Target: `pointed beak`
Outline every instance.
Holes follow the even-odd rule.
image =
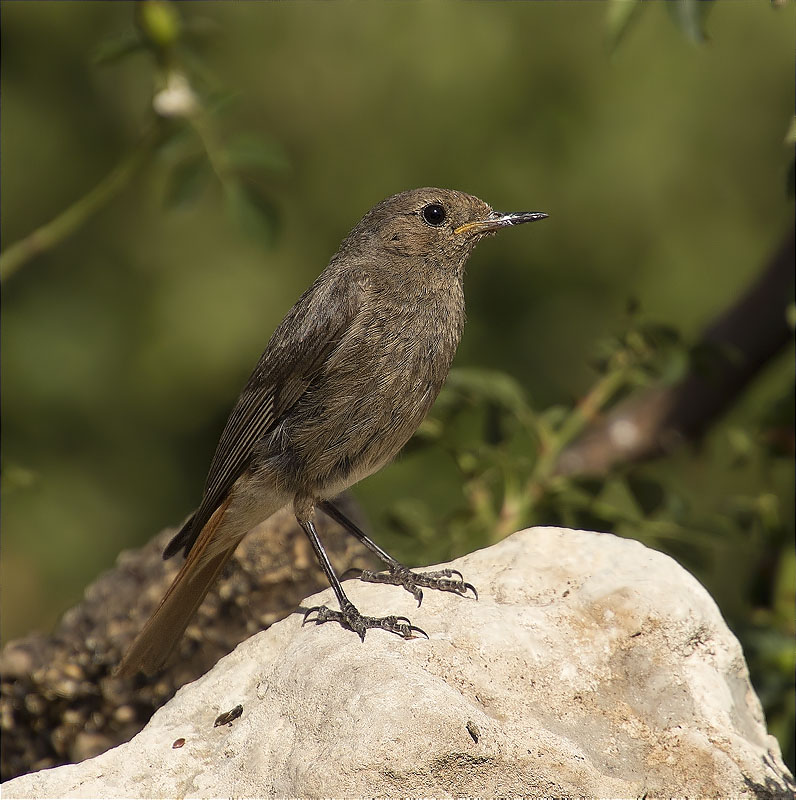
[[[525,212],[505,213],[493,211],[485,219],[468,222],[454,229],[454,234],[468,233],[473,234],[480,234],[492,232],[502,228],[543,219],[548,217],[547,213],[537,212]]]

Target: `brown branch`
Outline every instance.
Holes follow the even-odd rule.
[[[787,306],[792,300],[794,276],[794,235],[791,231],[755,281],[737,301],[716,318],[703,334],[697,350],[705,356],[697,360],[684,380],[673,386],[658,386],[630,397],[597,422],[560,455],[555,472],[560,475],[604,474],[617,464],[651,459],[671,451],[682,440],[697,440],[731,405],[763,367],[793,339],[787,320]]]

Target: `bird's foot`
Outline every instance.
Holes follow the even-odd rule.
[[[385,572],[376,573],[366,570],[361,572],[360,579],[367,582],[378,583],[401,586],[413,595],[420,606],[423,598],[423,593],[421,587],[434,589],[466,596],[468,591],[472,592],[477,601],[478,593],[473,585],[464,581],[462,574],[458,570],[444,569],[439,571],[416,573],[403,566],[391,568]]]
[[[365,634],[368,629],[382,629],[400,636],[405,639],[413,639],[420,635],[429,638],[425,631],[411,624],[408,618],[401,616],[388,616],[380,618],[363,616],[353,604],[349,603],[338,612],[325,606],[319,606],[311,608],[305,612],[303,624],[313,622],[318,625],[331,621],[336,622],[358,634],[361,640],[365,640]],[[310,620],[310,615],[314,613],[315,617]]]

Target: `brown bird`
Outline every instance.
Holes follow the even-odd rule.
[[[475,589],[456,572],[413,573],[384,551],[341,513],[331,499],[391,461],[422,422],[444,384],[465,323],[463,280],[465,262],[478,240],[500,229],[547,217],[541,212],[499,213],[477,198],[454,190],[423,188],[396,194],[373,207],[352,230],[328,265],[278,326],[232,411],[214,455],[199,508],[167,546],[164,559],[184,550],[187,559],[162,601],[125,656],[116,674],[152,673],[162,665],[239,542],[252,528],[290,503],[336,595],[340,611],[321,606],[308,611],[304,618],[319,624],[334,620],[363,637],[368,628],[380,628],[409,639],[423,632],[404,617],[373,618],[362,615],[348,599],[318,537],[313,519],[316,506],[335,519],[387,564],[387,573],[363,573],[362,579],[403,586],[421,602],[423,587],[464,594]]]

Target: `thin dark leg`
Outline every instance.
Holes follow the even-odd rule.
[[[315,555],[335,594],[341,609],[351,604],[333,568],[326,552],[319,538],[313,522],[310,519],[305,522],[298,520],[301,526],[308,538],[315,553]]]
[[[404,566],[374,542],[333,503],[329,500],[318,502],[318,507],[343,527],[352,535],[374,553],[379,559],[392,568],[399,568]]]
[[[379,628],[396,634],[406,639],[415,638],[416,633],[428,637],[422,629],[412,625],[408,618],[391,616],[380,618],[363,616],[347,597],[326,553],[311,519],[305,520],[298,519],[299,523],[310,541],[316,556],[335,594],[341,611],[335,611],[324,606],[313,607],[305,612],[304,622],[313,621],[318,625],[330,621],[335,621],[357,633],[364,642],[366,629]],[[312,621],[308,619],[314,612],[316,616]]]
[[[332,502],[327,500],[319,502],[318,506],[329,516],[336,521],[387,565],[389,569],[387,573],[375,573],[364,569],[359,577],[362,581],[402,586],[413,595],[420,606],[423,596],[422,587],[446,591],[465,596],[470,589],[478,599],[477,589],[469,583],[464,582],[462,574],[456,570],[447,569],[435,572],[417,573],[411,571],[375,543]]]

